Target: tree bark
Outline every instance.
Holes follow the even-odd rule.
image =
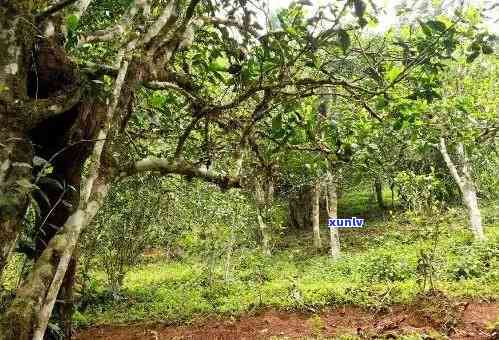
[[[257,176],[255,180],[254,186],[255,190],[255,199],[257,211],[257,217],[260,231],[262,239],[262,247],[264,255],[269,256],[271,255],[271,232],[269,224],[271,221],[270,211],[273,197],[273,181],[269,178],[264,181],[260,176]]]
[[[321,195],[320,181],[316,181],[312,187],[312,194],[311,201],[312,205],[311,210],[311,216],[313,235],[313,246],[318,249],[322,248],[322,244],[320,232],[320,193]]]
[[[62,230],[52,238],[36,262],[33,269],[17,292],[16,297],[6,313],[4,328],[7,339],[29,340],[28,339],[42,340],[54,305],[81,232],[93,218],[103,203],[109,187],[111,163],[107,153],[103,152],[116,109],[119,103],[129,64],[129,60],[124,60],[116,81],[113,93],[112,101],[107,110],[106,116],[97,136],[98,140],[94,144],[92,154],[92,162],[87,176],[81,191],[78,206],[66,221]]]
[[[262,211],[261,210],[257,208],[257,216],[261,235],[262,239],[262,249],[265,256],[271,256],[270,241],[270,237],[268,227],[262,215]]]
[[[62,137],[67,135],[72,123],[78,115],[77,110],[73,109],[80,100],[81,94],[78,79],[75,75],[74,67],[61,48],[56,46],[56,38],[52,32],[48,38],[41,38],[32,13],[33,1],[3,1],[0,10],[0,91],[0,120],[2,124],[0,131],[0,236],[0,274],[3,269],[20,230],[21,222],[27,208],[31,194],[39,204],[41,196],[34,192],[33,177],[37,175],[32,162],[35,155],[44,158],[43,154],[56,149],[47,147],[47,143],[54,147]],[[55,124],[51,130],[42,129],[41,142],[35,138],[36,130],[51,118],[67,124]],[[43,187],[42,183],[34,183],[39,186]]]
[[[465,153],[463,144],[458,142],[456,149],[461,165],[461,175],[459,172],[457,167],[449,155],[444,138],[440,138],[440,142],[439,149],[450,172],[457,184],[462,194],[463,203],[467,209],[470,226],[476,240],[481,241],[485,241],[486,239],[483,229],[476,191],[476,187],[472,178],[470,171],[471,165]]]
[[[31,144],[26,134],[26,114],[20,109],[29,99],[27,95],[27,75],[29,67],[28,62],[25,58],[27,51],[31,50],[32,38],[32,32],[31,1],[3,1],[0,7],[0,148],[0,275],[1,275],[20,231],[21,222],[28,204],[31,179],[31,171],[33,151]]]
[[[383,198],[383,186],[381,178],[377,177],[376,176],[374,183],[375,192],[377,204],[378,203],[379,208],[383,209],[386,207],[385,206]]]
[[[327,179],[325,187],[326,189],[326,197],[327,209],[329,218],[337,218],[337,209],[338,203],[337,186],[335,180],[329,171],[327,174]],[[330,228],[330,242],[331,256],[334,258],[339,258],[341,253],[340,241],[338,228]]]
[[[293,228],[297,229],[302,230],[308,229],[311,224],[312,224],[311,219],[311,189],[309,185],[305,185],[301,187],[294,189],[288,196],[288,225]]]
[[[0,238],[0,278],[8,261],[10,255],[15,245],[18,235],[21,230],[22,221],[29,202],[31,171],[30,167],[32,163],[33,155],[32,148],[27,138],[17,131],[0,128]],[[0,121],[4,122],[2,115],[0,113]],[[1,144],[6,145],[3,148]]]
[[[69,217],[79,205],[81,177],[84,164],[91,151],[91,144],[83,141],[91,140],[95,138],[96,125],[102,117],[95,113],[101,112],[101,104],[89,99],[69,112],[45,121],[31,131],[30,136],[34,143],[37,156],[50,161],[53,171],[48,176],[39,178],[39,174],[35,172],[34,177],[41,180],[37,183],[41,192],[35,192],[33,196],[39,208],[40,217],[36,224],[37,234],[35,240],[36,260],[41,256],[47,245],[57,232],[62,228]],[[66,339],[71,339],[72,329],[73,299],[73,289],[75,270],[77,258],[72,256],[62,287],[56,308]],[[50,132],[60,138],[46,138]]]
[[[4,329],[7,339],[13,339],[26,340],[31,339],[42,340],[54,304],[80,234],[82,230],[93,218],[101,206],[109,188],[107,183],[100,180],[94,184],[93,193],[87,203],[75,211],[66,222],[63,230],[52,238],[23,284],[17,291],[16,297],[6,313]]]
[[[75,254],[70,260],[67,272],[66,272],[61,288],[61,298],[60,317],[63,328],[64,336],[64,340],[71,340],[73,332],[73,326],[72,319],[74,311],[74,288],[77,265],[77,258],[78,258]]]
[[[51,313],[70,262],[72,254],[82,230],[93,218],[103,203],[113,177],[114,163],[110,154],[114,138],[123,130],[132,110],[131,100],[137,88],[142,82],[144,69],[140,67],[140,63],[130,63],[139,52],[152,48],[149,44],[163,29],[169,23],[174,24],[169,18],[175,17],[171,2],[164,10],[160,17],[142,37],[132,38],[117,55],[119,67],[113,92],[107,107],[105,119],[98,122],[99,131],[93,144],[93,151],[91,157],[91,165],[82,187],[78,207],[65,222],[63,229],[52,238],[34,265],[33,269],[17,292],[16,297],[7,312],[0,333],[0,338],[23,340],[34,339],[38,340],[43,338]],[[57,105],[52,105],[53,100],[35,100],[35,109],[43,104],[34,120],[29,120],[32,128],[49,118],[68,110],[65,105],[59,105],[64,98],[58,98]],[[21,20],[23,16],[30,17],[32,1],[4,1],[5,7],[12,12],[8,15],[21,23],[26,21],[30,24],[30,20]],[[171,44],[166,44],[163,52],[165,63],[160,66],[164,68],[176,47]],[[184,34],[191,16],[183,21],[183,25],[178,30],[178,34]],[[229,185],[233,185],[229,179],[222,176],[215,176],[215,180],[222,180]],[[27,50],[20,54],[20,60],[32,54]],[[23,42],[28,40],[21,36],[26,32],[21,31],[19,40]],[[12,64],[6,70],[12,73]],[[153,54],[158,50],[156,48],[149,52]],[[89,1],[81,1],[82,6]],[[131,76],[127,78],[129,67]],[[136,1],[132,9],[140,2]],[[31,25],[27,25],[26,33]],[[205,177],[209,177],[206,173],[202,173]],[[142,51],[136,51],[138,46]],[[35,92],[38,96],[38,87]],[[0,20],[4,17],[0,14]]]

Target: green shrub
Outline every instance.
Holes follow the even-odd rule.
[[[475,278],[481,277],[488,274],[494,267],[497,271],[499,255],[499,248],[497,244],[492,243],[487,243],[481,244],[475,243],[471,244],[459,245],[450,250],[453,255],[448,266],[447,273],[450,279],[457,280]]]
[[[374,254],[368,257],[364,269],[365,277],[367,281],[388,281],[392,282],[397,281],[401,281],[413,277],[415,274],[414,267],[411,266],[406,259],[398,257],[394,254],[386,252],[385,253]]]

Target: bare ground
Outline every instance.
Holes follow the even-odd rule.
[[[450,303],[437,299],[425,299],[409,306],[394,306],[383,311],[374,311],[352,306],[339,307],[315,314],[267,310],[256,314],[243,316],[238,319],[211,319],[189,325],[177,326],[170,326],[159,324],[137,324],[122,326],[100,326],[80,331],[75,338],[79,340],[125,340],[148,339],[152,340],[167,339],[267,339],[296,339],[333,338],[340,335],[355,335],[362,339],[395,339],[399,336],[416,333],[427,336],[426,339],[441,339],[447,336],[451,339],[499,339],[498,330],[490,326],[499,321],[499,303],[470,302]]]

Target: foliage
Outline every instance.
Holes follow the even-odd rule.
[[[497,164],[497,78],[496,37],[485,29],[480,10],[425,0],[423,9],[411,9],[407,3],[397,7],[402,19],[387,30],[373,31],[380,17],[375,2],[362,0],[330,1],[318,7],[308,1],[294,1],[287,7],[270,14],[263,1],[103,1],[92,1],[86,10],[70,1],[37,3],[30,14],[32,2],[6,2],[6,11],[0,11],[0,21],[19,30],[19,20],[38,29],[12,35],[13,46],[1,60],[14,56],[15,64],[0,65],[15,86],[0,84],[1,116],[10,117],[0,142],[0,226],[9,239],[1,237],[2,271],[12,248],[27,256],[20,267],[15,256],[1,281],[7,300],[20,282],[21,286],[7,316],[23,327],[45,327],[40,309],[51,309],[76,244],[80,252],[76,322],[82,325],[103,321],[167,320],[177,322],[212,313],[233,315],[263,307],[314,311],[328,305],[353,304],[378,308],[397,302],[408,302],[426,287],[426,279],[449,295],[497,297],[497,233],[490,227],[488,244],[474,244],[463,227],[462,212],[453,206],[465,192],[442,149],[446,142],[450,151],[461,150],[458,164],[471,171],[465,189],[484,200],[498,198]],[[311,250],[309,235],[293,233],[284,227],[285,206],[291,195],[326,177],[338,182],[338,194],[351,188],[357,202],[340,203],[340,214],[367,214],[366,234],[355,238],[355,231],[341,232],[344,255],[336,261]],[[276,186],[265,201],[265,220],[272,233],[274,256],[262,256],[259,245],[266,235],[256,227],[263,218],[251,184],[256,179]],[[371,203],[360,202],[374,180],[379,197],[381,182],[390,185],[392,211],[366,209]],[[28,144],[30,163],[16,161],[14,153],[20,140]],[[64,84],[45,98],[38,98],[38,90],[58,81]],[[55,201],[48,184],[43,192],[41,180],[51,180],[62,193]],[[496,217],[486,213],[484,225],[497,227]],[[44,239],[48,226],[57,232],[53,242]],[[320,337],[321,320],[311,319],[312,327]],[[61,325],[50,323],[51,330],[61,333]],[[57,226],[45,223],[49,218],[60,219]],[[32,330],[13,329],[18,333],[31,334]],[[63,110],[62,101],[73,103]],[[43,84],[43,73],[51,74]],[[82,242],[78,236],[86,228]]]
[[[84,324],[126,322],[145,320],[168,320],[172,322],[183,322],[213,314],[226,315],[237,315],[260,308],[271,307],[286,310],[316,310],[328,306],[350,304],[379,308],[395,303],[408,303],[420,295],[417,266],[420,251],[427,252],[435,247],[433,259],[435,287],[451,297],[472,297],[479,296],[484,299],[497,297],[497,276],[499,272],[497,261],[497,224],[488,225],[490,243],[482,245],[473,244],[458,211],[451,210],[446,213],[439,212],[429,219],[423,219],[417,213],[395,212],[388,218],[380,216],[372,219],[365,229],[343,232],[344,255],[336,262],[326,255],[318,256],[309,250],[311,234],[307,233],[287,235],[282,241],[285,246],[277,248],[271,258],[265,256],[257,249],[248,246],[247,240],[242,242],[233,248],[233,268],[230,281],[226,281],[224,273],[226,269],[223,255],[214,263],[211,272],[206,269],[205,260],[200,260],[198,250],[178,261],[168,261],[160,256],[154,261],[143,262],[126,275],[121,300],[115,301],[102,287],[104,274],[97,269],[92,276],[94,299],[79,316]],[[459,270],[470,264],[467,276],[462,276]],[[439,224],[439,238],[435,243],[435,224]],[[490,208],[490,213],[497,217],[497,211]],[[218,254],[227,253],[227,248]]]
[[[450,250],[455,256],[453,261],[448,265],[448,273],[449,277],[455,280],[467,279],[485,276],[492,278],[498,265],[499,253],[499,248],[497,244],[489,242],[485,244],[457,244]]]

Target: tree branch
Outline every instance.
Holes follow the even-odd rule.
[[[191,0],[191,1],[186,11],[185,17],[182,25],[187,25],[188,23],[191,19],[193,17],[194,13],[196,7],[200,1],[201,0]]]
[[[74,61],[81,67],[81,71],[91,75],[96,76],[108,75],[114,77],[118,76],[119,68],[112,66],[104,64],[99,64],[88,61]]]
[[[79,2],[77,6],[78,8],[78,12],[77,14],[78,18],[81,18],[86,12],[92,0],[81,0],[77,1]]]
[[[49,118],[68,111],[79,103],[82,95],[82,89],[78,84],[74,89],[59,96],[45,99],[32,100],[25,104],[23,109],[30,114],[31,114],[33,119],[29,120],[31,125],[28,127],[32,128],[41,122]]]
[[[47,8],[43,11],[35,14],[35,19],[38,23],[39,22],[52,15],[75,3],[79,0],[64,0],[54,5]]]
[[[157,36],[158,36],[168,22],[172,18],[176,18],[177,14],[174,4],[175,4],[175,1],[170,1],[163,11],[159,17],[153,24],[145,34],[139,44],[139,45],[146,45]]]
[[[454,163],[450,157],[448,153],[446,145],[445,140],[442,136],[440,139],[439,150],[452,176],[458,185],[462,192],[464,187],[464,183],[462,178],[459,174],[457,169]]]
[[[162,90],[171,89],[181,93],[182,95],[186,97],[190,100],[196,103],[202,103],[201,99],[200,99],[182,87],[172,82],[162,81],[164,82],[158,81],[150,81],[152,82],[147,82],[143,83],[144,86],[149,89],[156,90]]]
[[[499,132],[499,124],[498,126],[486,128],[482,133],[478,136],[477,141],[482,142],[487,142],[495,138]]]
[[[270,84],[255,86],[250,88],[246,91],[235,98],[232,102],[222,105],[210,106],[200,112],[200,114],[211,114],[219,111],[223,111],[235,108],[236,107],[243,102],[252,97],[256,94],[261,91],[269,91],[274,89],[283,88],[290,86],[309,86],[332,85],[338,85],[347,86],[351,85],[344,81],[338,81],[326,79],[320,80],[309,78],[304,78],[293,81],[288,81],[282,82],[278,84]]]
[[[86,43],[99,42],[104,42],[113,40],[116,36],[123,36],[126,32],[126,27],[122,24],[117,24],[116,26],[110,27],[106,29],[96,31],[91,35],[80,37],[78,44],[81,45]]]
[[[242,31],[244,31],[248,32],[255,37],[258,37],[258,32],[255,28],[251,26],[245,27],[245,25],[235,20],[231,20],[223,18],[206,16],[203,16],[198,19],[205,23],[210,23],[216,26],[220,25],[227,26],[235,27]]]
[[[185,161],[178,160],[170,161],[172,160],[153,158],[146,158],[139,161],[135,162],[123,169],[119,174],[118,179],[122,179],[135,174],[146,172],[157,172],[163,175],[173,174],[191,177],[199,178],[217,185],[222,189],[237,188],[241,188],[241,178],[226,175],[207,170],[205,167],[197,167]]]
[[[132,31],[134,19],[138,13],[141,8],[144,9],[144,16],[148,15],[149,9],[145,9],[147,6],[147,2],[135,0],[132,4],[128,11],[120,20],[116,25],[100,30],[96,31],[92,34],[84,37],[80,37],[78,44],[80,45],[85,43],[110,41],[116,38],[122,38],[127,32]]]
[[[199,116],[193,118],[188,126],[180,137],[175,151],[174,158],[175,159],[179,159],[180,157],[185,143],[192,130],[195,128],[201,117]]]

